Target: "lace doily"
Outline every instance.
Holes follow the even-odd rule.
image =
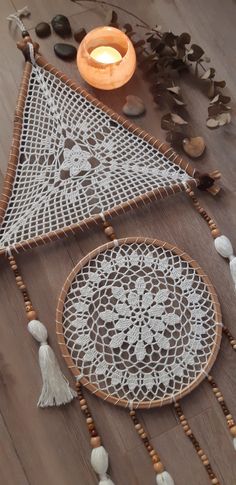
[[[94,216],[114,209],[115,213],[122,206],[145,194],[150,194],[161,197],[179,190],[183,190],[187,181],[195,182],[187,172],[176,163],[177,155],[170,157],[170,148],[166,155],[155,147],[144,138],[138,135],[138,128],[133,132],[116,121],[106,112],[98,106],[98,101],[91,102],[86,94],[72,88],[63,80],[47,70],[35,64],[31,68],[20,102],[22,107],[22,97],[26,95],[22,115],[22,121],[16,125],[16,139],[13,144],[11,153],[17,168],[11,165],[4,191],[4,205],[10,188],[9,179],[16,170],[12,189],[4,215],[0,233],[0,248],[12,247],[29,241],[29,247],[36,238],[42,241],[48,234],[47,241],[53,233],[78,226],[82,221],[88,221]],[[19,134],[19,124],[22,128]]]
[[[205,376],[215,359],[221,337],[221,317],[218,300],[212,286],[200,267],[186,254],[168,244],[157,241],[128,238],[119,241],[118,245],[111,243],[104,245],[82,260],[69,277],[62,291],[59,302],[57,317],[57,331],[60,344],[64,355],[70,368],[92,392],[116,404],[127,405],[130,401],[136,406],[144,407],[162,405],[184,395],[196,386]]]

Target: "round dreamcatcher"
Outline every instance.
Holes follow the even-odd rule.
[[[89,413],[87,419],[93,431],[94,425],[81,389],[84,385],[88,390],[99,397],[116,405],[128,407],[135,426],[154,460],[157,484],[172,484],[173,480],[165,470],[157,454],[150,444],[146,434],[137,419],[136,408],[151,408],[174,402],[180,417],[182,412],[178,401],[197,386],[209,373],[217,355],[221,339],[222,327],[220,306],[212,284],[197,263],[188,255],[179,249],[162,241],[140,238],[127,238],[112,241],[97,248],[81,260],[67,278],[60,295],[57,310],[57,336],[63,356],[77,380],[81,407],[85,413]],[[96,434],[91,441],[95,451],[101,448],[100,438]],[[106,473],[106,469],[102,470],[95,464],[95,470],[99,473]],[[216,479],[210,467],[209,472]]]
[[[62,291],[58,308],[57,329],[63,354],[75,376],[79,376],[81,383],[98,396],[115,404],[147,408],[169,403],[187,394],[205,377],[212,365],[217,354],[221,337],[221,316],[218,300],[213,287],[201,268],[188,255],[166,243],[154,240],[129,238],[105,244],[88,255],[77,265],[68,278]],[[63,335],[64,347],[61,340]]]

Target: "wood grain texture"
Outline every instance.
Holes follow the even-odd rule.
[[[0,356],[0,422],[1,444],[0,465],[1,483],[9,485],[95,485],[97,480],[91,469],[89,461],[90,448],[86,427],[77,402],[58,410],[40,410],[35,407],[41,385],[37,359],[38,348],[27,331],[22,300],[6,262],[2,260],[0,264],[0,329],[1,333]],[[114,219],[113,224],[118,237],[143,236],[162,239],[181,247],[198,261],[213,282],[221,303],[224,322],[235,335],[236,315],[235,295],[226,262],[216,255],[208,229],[182,193],[164,201]],[[231,95],[234,95],[236,65],[235,48],[235,28],[236,2],[232,0],[154,0],[138,1],[112,0],[117,4],[131,10],[151,24],[157,24],[177,32],[190,31],[194,42],[201,44],[211,58],[219,79],[226,79]],[[75,236],[22,254],[17,258],[34,305],[38,310],[40,319],[46,323],[52,345],[68,378],[72,379],[63,362],[56,342],[55,329],[55,313],[58,294],[68,274],[83,255],[105,241],[105,236],[99,228]],[[192,116],[191,123],[197,135],[204,135],[207,145],[207,152],[203,162],[194,163],[203,171],[218,168],[222,173],[223,190],[216,200],[206,194],[200,194],[201,202],[215,218],[223,232],[230,237],[236,249],[235,192],[236,177],[235,168],[235,122],[218,132],[211,132],[204,127],[208,101],[192,82],[189,88],[183,83]],[[111,474],[116,485],[155,485],[155,479],[149,459],[131,423],[126,411],[103,402],[88,394],[87,398],[92,410],[104,443],[110,454]],[[194,432],[209,456],[213,468],[218,475],[221,485],[236,485],[236,465],[235,454],[224,418],[208,384],[204,382],[189,396],[183,400],[183,408]],[[208,477],[189,440],[185,437],[172,407],[140,412],[138,417],[145,425],[166,467],[175,478],[175,485],[209,485]],[[14,10],[23,6],[21,0],[1,0],[0,13],[0,83],[1,95],[0,118],[0,156],[1,183],[6,170],[17,91],[22,72],[23,58],[15,47],[15,35],[9,35],[5,17]],[[49,21],[56,13],[65,13],[70,16],[73,28],[85,25],[90,28],[104,22],[104,10],[85,2],[76,5],[67,0],[28,0],[28,5],[32,13],[31,18],[26,21],[27,28],[31,29],[41,20]],[[138,71],[127,85],[111,93],[104,93],[93,88],[89,91],[120,114],[126,94],[142,95],[147,107],[146,115],[137,120],[138,124],[159,138],[164,138],[160,126],[160,113],[154,105],[146,83]],[[236,375],[235,370],[236,356],[224,339],[221,351],[212,372],[224,395],[229,408],[236,419]],[[75,64],[68,64],[54,57],[53,44],[59,39],[55,34],[40,42],[42,54],[51,62],[70,76],[80,80]],[[127,15],[119,14],[124,21],[132,21]]]

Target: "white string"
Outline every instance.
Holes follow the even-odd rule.
[[[30,12],[27,6],[26,6],[21,9],[18,10],[14,13],[10,14],[7,18],[7,19],[10,23],[15,22],[18,27],[20,30],[22,32],[26,30],[25,26],[21,19],[21,17],[28,17],[30,14]]]

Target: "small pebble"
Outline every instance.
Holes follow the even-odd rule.
[[[83,28],[81,28],[77,30],[74,34],[74,38],[76,42],[80,43],[86,35],[87,33],[85,29]]]
[[[54,31],[60,36],[64,38],[64,37],[68,37],[71,36],[72,32],[71,27],[69,20],[66,16],[62,15],[57,15],[52,19],[51,23]]]
[[[64,60],[74,60],[76,57],[77,53],[77,49],[72,45],[70,44],[58,43],[54,45],[54,51],[56,55],[60,58]]]
[[[183,149],[189,156],[193,158],[197,158],[201,156],[205,150],[205,142],[203,138],[204,137],[197,136],[199,137],[185,138],[183,141]]]
[[[142,99],[137,96],[133,95],[128,95],[126,98],[126,102],[122,109],[123,113],[128,116],[138,116],[144,113],[145,111],[145,106],[143,101],[142,100]]]
[[[48,37],[51,33],[51,28],[49,24],[45,22],[42,22],[36,25],[38,26],[35,27],[35,31],[38,37],[43,38]]]

